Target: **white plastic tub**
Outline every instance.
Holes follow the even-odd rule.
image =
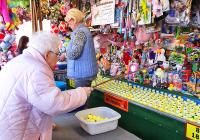
[[[121,118],[121,115],[117,112],[107,107],[96,107],[98,108],[94,108],[81,111],[78,112],[74,115],[79,119],[79,122],[82,128],[87,132],[92,135],[94,135],[110,131],[116,129],[118,125],[118,119]],[[101,116],[99,117],[104,118],[108,117],[109,119],[101,121],[95,122],[88,122],[84,121],[86,119],[87,119],[89,114],[91,114],[97,116]],[[84,120],[83,120],[80,118],[81,116]]]

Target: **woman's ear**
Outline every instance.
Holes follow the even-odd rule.
[[[45,60],[47,60],[49,56],[50,51],[46,51],[44,55]]]

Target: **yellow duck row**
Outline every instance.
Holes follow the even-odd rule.
[[[149,89],[138,86],[132,86],[131,82],[130,84],[116,80],[113,80],[108,82],[97,87],[98,88],[105,91],[121,96],[128,99],[139,103],[144,105],[161,111],[170,114],[190,121],[195,122],[200,124],[200,104],[198,105],[193,101],[189,99],[186,100],[188,101],[184,101],[182,97],[161,92],[149,88]],[[109,79],[98,75],[96,80],[92,82],[92,86],[93,86]]]

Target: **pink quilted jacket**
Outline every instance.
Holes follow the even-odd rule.
[[[6,65],[0,72],[0,140],[50,140],[52,136],[52,130],[53,116],[57,116],[69,112],[82,105],[86,102],[87,97],[86,93],[84,89],[80,87],[74,90],[67,91],[63,93],[56,87],[52,71],[40,53],[33,48],[29,47],[28,49],[24,50],[23,54],[15,58],[8,63]]]

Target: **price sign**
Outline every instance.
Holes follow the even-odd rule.
[[[124,99],[119,97],[105,92],[104,95],[104,101],[109,104],[118,108],[124,111],[128,112],[128,100]]]
[[[186,123],[186,124],[185,128],[186,126],[185,131],[185,137],[191,140],[200,140],[200,126],[195,125],[190,123]]]
[[[69,79],[69,83],[70,87],[71,87],[75,88],[75,84],[73,79]]]

